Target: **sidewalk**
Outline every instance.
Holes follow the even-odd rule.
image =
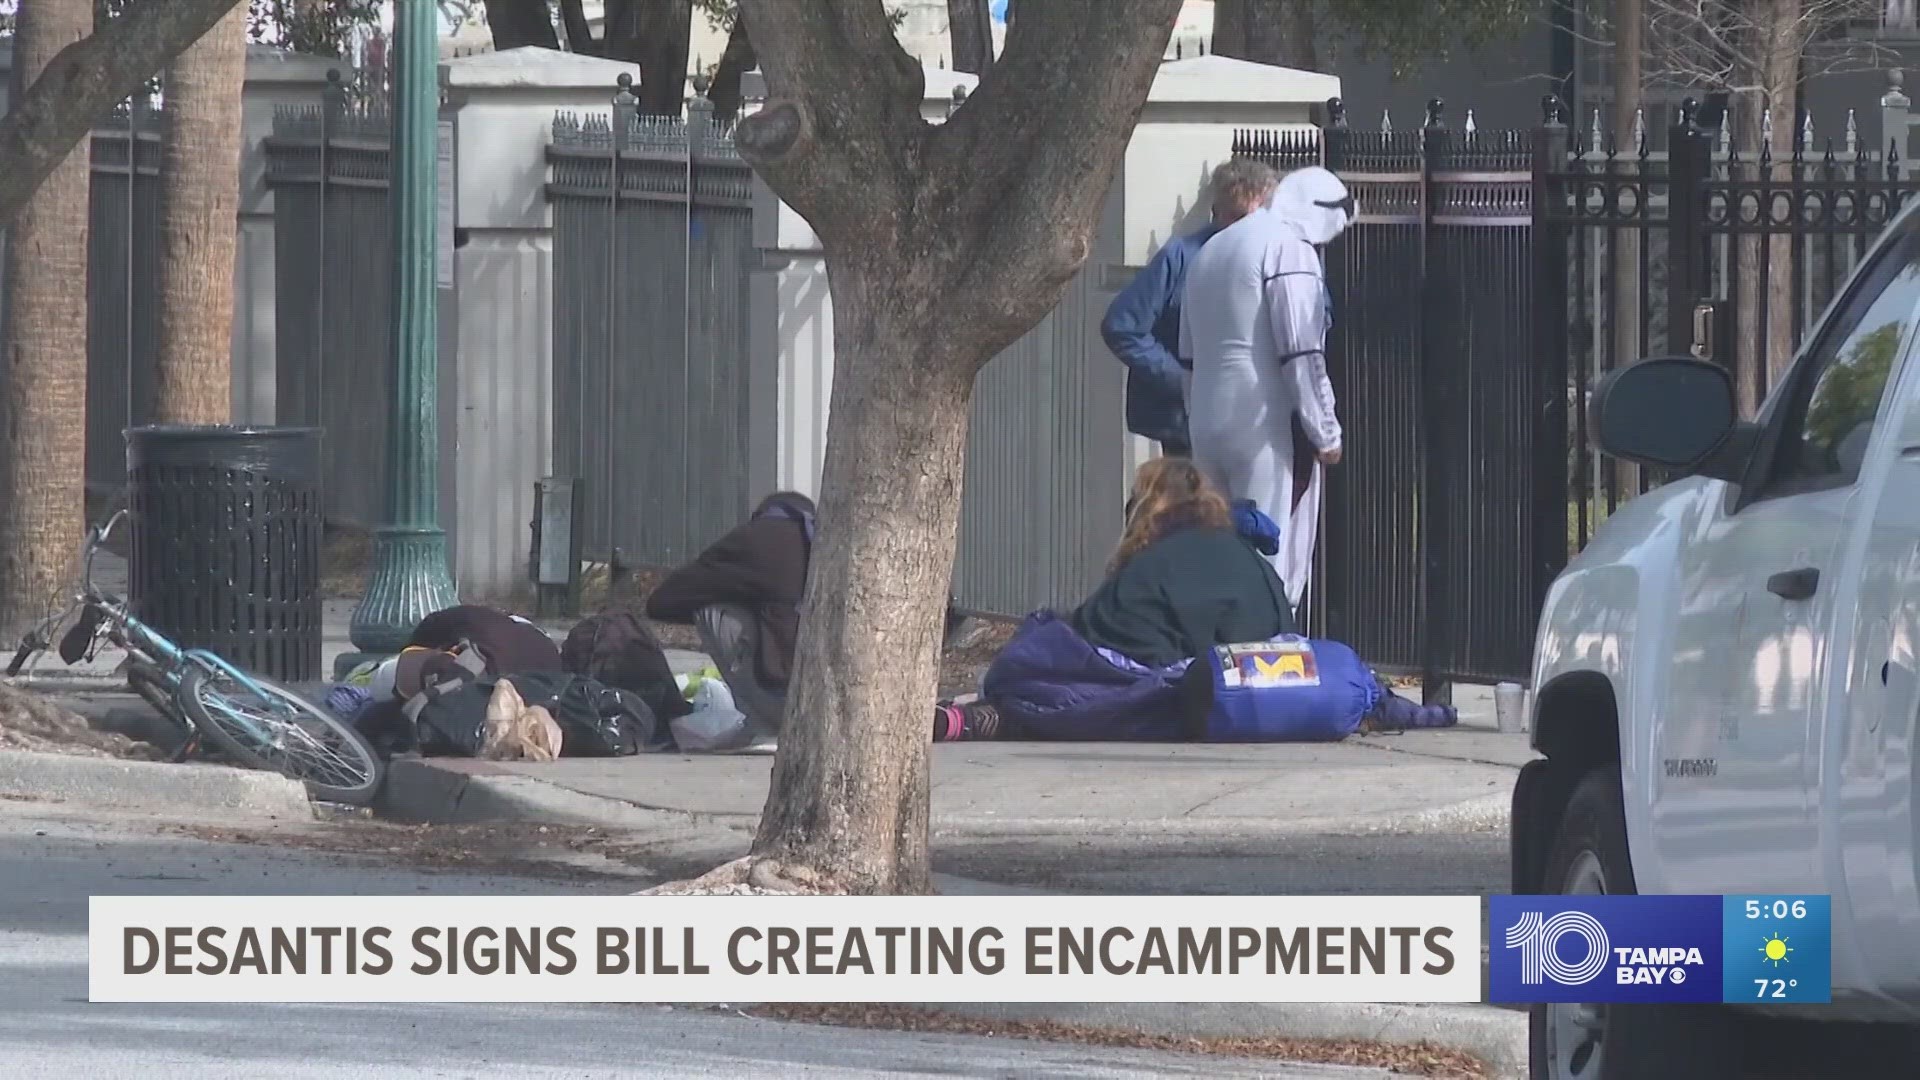
[[[1533,756],[1524,736],[1498,733],[1470,707],[1460,729],[1350,738],[1343,743],[1270,745],[987,743],[939,744],[933,747],[931,824],[935,832],[981,837],[1066,835],[1094,832],[1143,838],[1484,830],[1504,827],[1516,770]],[[744,829],[757,822],[768,791],[771,756],[668,753],[609,759],[571,758],[545,763],[437,759],[397,762],[390,784],[389,812],[416,821],[553,820],[611,824],[636,810],[662,812]]]
[[[1347,739],[1343,743],[1262,745],[979,743],[940,744],[933,747],[932,826],[937,833],[978,837],[1061,836],[1094,832],[1111,837],[1249,837],[1311,833],[1474,831],[1503,828],[1516,769],[1533,756],[1525,736],[1495,731],[1491,689],[1464,685],[1455,689],[1462,720],[1459,728]],[[765,803],[772,757],[765,755],[691,755],[675,753],[612,759],[571,758],[549,763],[498,763],[459,759],[396,762],[389,784],[389,813],[416,821],[551,820],[610,825],[634,815],[680,817],[738,829],[752,827]],[[71,669],[47,653],[19,682],[69,698],[125,689],[114,672],[119,654],[111,652]],[[323,670],[330,673],[335,656],[353,649],[348,632],[354,601],[325,602]],[[695,670],[707,662],[702,653],[668,650],[675,672]],[[100,580],[114,583],[122,567],[103,564]],[[541,628],[562,637],[568,624],[544,621]]]

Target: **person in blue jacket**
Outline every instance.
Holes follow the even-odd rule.
[[[1272,188],[1276,176],[1270,166],[1248,159],[1237,159],[1217,172],[1210,224],[1166,243],[1111,303],[1102,322],[1102,336],[1109,349],[1128,367],[1124,414],[1129,432],[1157,441],[1163,454],[1189,456],[1191,452],[1184,384],[1189,367],[1177,355],[1181,318],[1181,300],[1189,261],[1213,235],[1258,207],[1261,192]]]

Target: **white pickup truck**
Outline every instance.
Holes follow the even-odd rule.
[[[1516,893],[1791,893],[1832,895],[1832,1006],[1800,1006],[1801,1019],[1920,1024],[1920,812],[1916,715],[1920,710],[1920,273],[1920,217],[1910,208],[1884,231],[1754,421],[1738,421],[1731,379],[1720,366],[1690,358],[1652,359],[1616,372],[1596,387],[1588,409],[1595,441],[1604,452],[1682,476],[1621,508],[1553,584],[1539,621],[1533,671],[1532,741],[1543,757],[1522,772],[1512,806],[1513,888]],[[1729,1033],[1743,1021],[1742,1009],[1549,1005],[1533,1009],[1533,1076],[1551,1080],[1704,1079],[1736,1075]],[[1920,1077],[1920,1060],[1906,1059],[1883,1075]]]

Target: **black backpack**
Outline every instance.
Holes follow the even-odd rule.
[[[612,687],[638,695],[662,723],[691,713],[692,707],[682,694],[663,650],[648,624],[636,615],[621,611],[608,611],[586,618],[570,631],[559,652],[566,672],[591,678]]]
[[[506,676],[527,706],[545,706],[562,731],[562,755],[598,757],[625,756],[670,744],[670,734],[641,697],[583,676],[547,672],[532,672]],[[487,706],[498,680],[489,676],[453,682],[430,688],[408,703],[419,752],[427,756],[477,756],[484,743]]]

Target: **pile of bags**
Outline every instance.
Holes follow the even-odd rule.
[[[462,604],[423,619],[400,655],[357,667],[328,695],[328,706],[347,718],[382,752],[542,761],[564,756],[625,756],[642,752],[732,750],[747,742],[747,724],[713,669],[676,679],[651,628],[635,614],[609,611],[576,624],[561,647],[527,619],[488,607]]]

